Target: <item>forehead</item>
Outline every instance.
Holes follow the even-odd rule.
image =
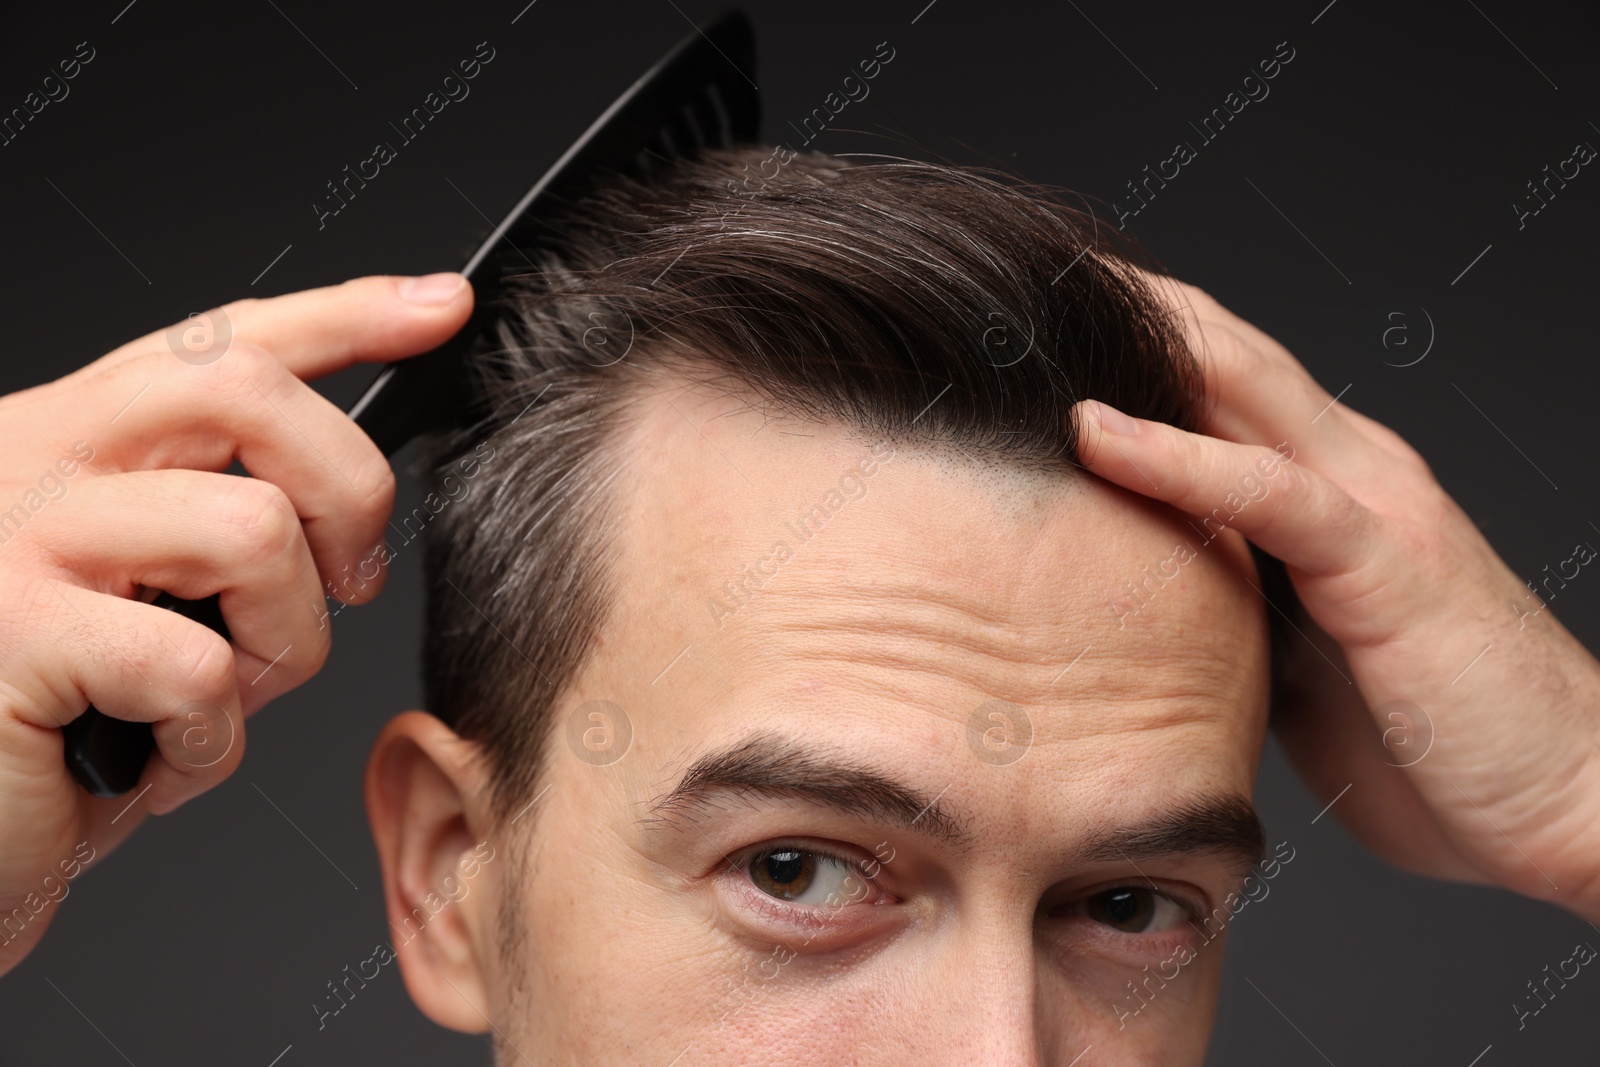
[[[923,769],[932,792],[953,760],[1005,762],[981,740],[991,725],[1027,738],[1035,766],[1105,785],[1158,781],[1177,790],[1228,787],[1248,795],[1265,716],[1266,628],[1243,542],[1231,533],[1212,541],[1171,510],[1084,475],[1028,471],[951,446],[891,444],[838,425],[765,415],[751,399],[667,380],[634,404],[620,438],[624,465],[615,485],[613,613],[573,692],[574,700],[612,699],[633,718],[636,740],[661,763],[680,764],[698,751],[758,732],[783,732]]]

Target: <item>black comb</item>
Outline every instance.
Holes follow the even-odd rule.
[[[493,317],[490,308],[510,258],[523,259],[506,236],[515,229],[520,247],[553,229],[539,225],[569,207],[599,176],[618,173],[646,177],[656,168],[709,147],[729,147],[758,138],[759,106],[754,80],[754,31],[746,15],[734,9],[684,38],[604,111],[525,194],[461,269],[474,287],[476,304],[469,321],[448,341],[428,353],[386,366],[348,413],[388,457],[421,434],[463,420],[470,403],[465,359]],[[62,729],[68,769],[90,794],[107,798],[125,793],[136,784],[155,744],[151,724],[109,717],[92,706]],[[152,602],[206,625],[225,637],[229,636],[216,596],[191,602],[162,593]]]

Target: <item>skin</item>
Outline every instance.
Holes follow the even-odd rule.
[[[327,584],[371,553],[392,508],[394,476],[382,454],[349,419],[305,382],[360,362],[391,360],[427,351],[457,331],[471,311],[471,291],[458,274],[431,280],[371,277],[273,299],[235,301],[210,316],[232,327],[195,338],[188,322],[135,339],[68,376],[0,399],[0,500],[27,509],[0,548],[0,886],[0,916],[25,907],[26,922],[1,928],[0,973],[17,966],[60,913],[44,896],[62,896],[62,880],[105,858],[149,815],[169,812],[228,777],[243,758],[246,718],[320,669],[331,647],[322,594]],[[157,746],[133,797],[91,798],[67,774],[59,729],[92,705],[126,719],[153,723]],[[159,588],[189,599],[219,594],[233,644],[198,624],[140,601]],[[368,600],[382,588],[381,574],[350,597]],[[222,475],[236,458],[256,477]]]
[[[442,1025],[495,1034],[506,1061],[670,1062],[678,1035],[706,1062],[742,1062],[785,1040],[850,1061],[1067,1062],[1096,1037],[1095,1062],[1196,1062],[1209,1024],[1220,940],[1128,1021],[1113,1006],[1120,974],[1142,968],[1078,900],[1127,879],[1127,864],[1085,859],[1081,845],[1198,789],[1247,790],[1262,730],[1261,609],[1239,536],[1284,559],[1305,612],[1281,693],[1282,740],[1308,783],[1369,848],[1412,871],[1506,887],[1600,920],[1600,788],[1594,755],[1600,667],[1497,556],[1399,436],[1337,403],[1278,345],[1195,288],[1163,282],[1205,362],[1212,407],[1200,434],[1116,418],[1091,400],[1078,410],[1085,464],[1099,481],[1003,480],[984,466],[906,447],[750,601],[716,627],[705,600],[768,550],[774,524],[811,505],[871,443],[826,426],[794,439],[666,385],[679,410],[643,407],[633,430],[699,485],[672,482],[644,461],[618,486],[637,521],[623,532],[625,606],[563,708],[600,698],[625,708],[635,735],[623,758],[597,766],[557,739],[551,790],[502,834],[488,815],[481,755],[425,713],[400,715],[379,738],[367,774],[367,803],[396,927],[436,888],[457,897],[399,949],[412,998]],[[242,758],[244,718],[315,672],[329,652],[320,596],[377,541],[392,502],[392,474],[360,431],[303,383],[358,361],[400,359],[438,345],[465,321],[471,296],[456,277],[420,301],[402,279],[382,277],[227,307],[234,342],[215,361],[177,359],[163,332],[134,341],[69,377],[0,399],[0,504],[41,494],[23,529],[0,546],[0,915],[32,914],[0,947],[0,972],[15,967],[67,905],[34,899],[101,860],[149,815],[170,811],[225,778]],[[707,744],[799,723],[801,741],[905,779],[971,833],[966,848],[869,815],[745,796],[710,805],[709,844],[680,818],[639,824]],[[749,933],[723,853],[802,824],[809,844],[854,843],[885,896],[833,910],[855,926]],[[133,800],[88,798],[64,771],[58,728],[89,706],[156,725],[158,749]],[[1281,442],[1293,448],[1269,495],[1229,518],[1230,530],[1118,628],[1109,587],[1170,555],[1175,513],[1207,514]],[[962,724],[979,703],[1000,697],[1030,709],[1034,740],[1015,763],[978,758]],[[1155,886],[1214,894],[1244,873],[1215,853],[1135,858]],[[234,642],[138,600],[155,587],[193,598],[219,592]],[[1399,698],[1420,706],[1433,743],[1416,757],[1387,709]],[[60,491],[40,481],[83,441],[94,448]],[[198,736],[183,710],[197,702],[217,709]],[[220,474],[239,457],[256,478]],[[500,956],[508,933],[524,951]]]
[[[1332,811],[1368,848],[1395,865],[1426,876],[1500,886],[1567,909],[1594,923],[1600,914],[1600,663],[1564,628],[1536,590],[1508,568],[1413,448],[1390,429],[1333,400],[1284,347],[1195,287],[1161,279],[1169,304],[1181,310],[1191,346],[1205,359],[1209,391],[1217,402],[1198,435],[1141,419],[1108,436],[1095,401],[1083,404],[1083,446],[1096,475],[1193,513],[1206,513],[1275,442],[1289,441],[1298,454],[1273,508],[1244,508],[1229,524],[1286,564],[1306,616],[1300,626],[1309,639],[1292,643],[1285,686],[1273,699],[1283,710],[1279,737],[1303,779],[1326,803],[1350,788]]]
[[[767,419],[744,400],[669,382],[637,403],[624,454],[637,457],[618,496],[620,596],[600,647],[558,707],[561,722],[587,701],[605,698],[625,710],[633,744],[615,764],[592,766],[557,739],[546,792],[523,847],[485,872],[476,891],[397,948],[413,998],[444,1025],[503,1034],[502,1061],[645,1063],[644,1050],[690,1050],[681,1063],[751,1063],[777,1052],[856,1063],[1067,1063],[1093,1043],[1098,1063],[1200,1063],[1217,995],[1222,939],[1209,944],[1179,907],[1147,934],[1128,934],[1084,915],[1083,897],[1113,885],[1157,886],[1204,917],[1236,888],[1255,856],[1199,851],[1085,861],[1078,856],[1091,835],[1143,824],[1201,797],[1249,796],[1266,726],[1264,605],[1240,575],[1254,575],[1242,537],[1226,535],[1188,564],[1131,626],[1117,624],[1106,591],[1196,535],[1176,513],[1082,474],[1019,474],[948,451],[880,445],[880,461],[820,533],[801,543],[781,521],[804,512],[873,452],[872,443],[841,426]],[[374,756],[372,808],[396,924],[474,835],[506,841],[484,822],[482,762],[435,720],[417,713],[393,723]],[[841,813],[795,797],[722,794],[705,809],[646,819],[659,797],[702,753],[765,732],[884,771],[920,790],[969,831],[959,847],[863,812]],[[743,867],[759,845],[800,842],[873,864],[855,903],[790,905],[762,892]],[[967,719],[996,697],[1026,708],[1035,732],[1015,763],[987,762],[969,747]],[[738,611],[713,613],[710,596],[784,535],[797,549]],[[1124,987],[1184,945],[1197,957],[1135,1017],[1119,1019],[1117,1005],[1141,1006]],[[498,909],[510,893],[525,949],[502,959]]]

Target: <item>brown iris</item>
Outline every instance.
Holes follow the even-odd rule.
[[[1147,929],[1154,918],[1156,907],[1156,896],[1151,890],[1132,887],[1118,887],[1094,895],[1087,900],[1087,913],[1095,921],[1127,933],[1139,933]]]
[[[792,900],[802,896],[810,887],[815,877],[816,857],[812,852],[791,848],[778,848],[759,853],[752,858],[749,865],[749,873],[755,885],[764,892],[781,899]]]

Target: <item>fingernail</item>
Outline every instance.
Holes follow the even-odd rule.
[[[1099,424],[1104,431],[1123,436],[1137,435],[1140,431],[1137,421],[1124,413],[1102,402],[1096,401],[1099,411]]]
[[[438,305],[447,303],[467,284],[464,276],[457,272],[443,272],[423,276],[406,278],[399,283],[398,290],[400,296],[408,302],[423,305]]]

